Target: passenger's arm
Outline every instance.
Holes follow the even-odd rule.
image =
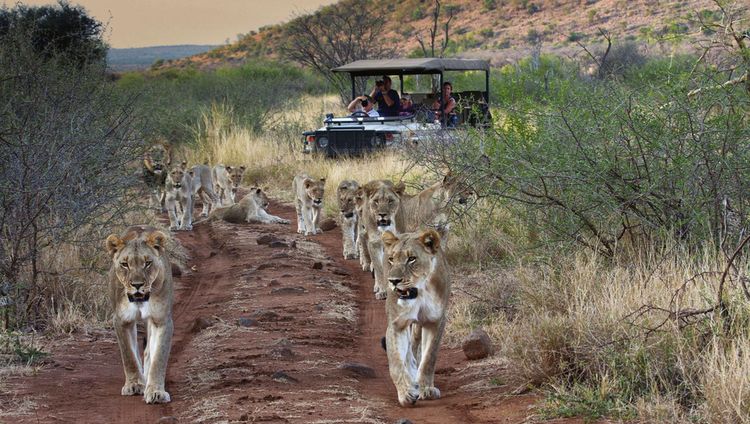
[[[347,108],[349,112],[353,113],[356,109],[357,103],[360,102],[361,102],[361,96],[354,98],[350,103]]]
[[[446,114],[447,114],[451,113],[454,109],[456,105],[456,102],[454,98],[451,98],[445,106],[444,110]]]

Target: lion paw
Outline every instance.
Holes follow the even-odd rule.
[[[363,272],[364,271],[369,271],[370,269],[370,263],[366,262],[362,262],[361,264]]]
[[[280,222],[278,223],[285,224],[290,224],[290,220],[286,219],[282,219],[278,221]]]
[[[182,230],[187,231],[192,231],[193,227],[191,224],[187,224],[182,226]]]
[[[171,225],[170,228],[171,231],[176,231],[180,228],[176,225]]]
[[[143,394],[145,386],[143,383],[137,382],[132,383],[127,383],[122,387],[121,392],[121,396],[130,396]]]
[[[441,392],[437,387],[431,386],[425,386],[420,389],[419,400],[426,400],[439,399],[441,396]]]
[[[355,253],[349,253],[345,255],[345,259],[349,260],[354,259],[358,259],[358,255]]]
[[[399,402],[402,407],[410,407],[415,405],[420,396],[420,392],[417,385],[412,385],[406,390],[398,392],[398,398]]]
[[[144,399],[147,404],[164,403],[169,403],[171,400],[169,393],[163,390],[147,390],[144,395]]]
[[[385,300],[387,297],[387,291],[376,289],[375,294],[375,298],[378,300]]]

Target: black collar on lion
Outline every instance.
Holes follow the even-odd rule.
[[[150,293],[146,293],[146,294],[139,297],[129,294],[127,296],[129,301],[134,303],[139,302],[144,302],[148,301],[150,297]]]
[[[395,291],[398,296],[399,299],[414,299],[417,297],[418,293],[418,289],[416,287],[412,287],[405,290],[401,290],[397,289]]]

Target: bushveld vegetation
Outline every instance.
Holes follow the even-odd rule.
[[[316,77],[292,67],[269,62],[216,72],[166,71],[149,74],[126,74],[113,85],[119,102],[136,94],[139,130],[151,141],[164,137],[177,147],[179,157],[191,161],[248,165],[244,183],[265,185],[274,196],[287,200],[292,177],[301,170],[328,178],[327,213],[335,215],[333,188],[345,177],[365,181],[378,178],[406,179],[415,191],[422,180],[431,181],[449,168],[473,184],[480,197],[474,206],[455,221],[448,246],[456,281],[446,342],[455,344],[470,328],[484,326],[509,364],[503,381],[520,392],[538,388],[547,397],[539,412],[544,416],[637,418],[647,422],[750,422],[750,327],[747,248],[749,156],[747,72],[750,68],[745,47],[704,56],[644,57],[636,45],[614,42],[609,51],[589,53],[597,72],[584,72],[585,66],[559,57],[538,55],[492,71],[492,130],[457,132],[424,145],[369,157],[330,161],[301,155],[301,131],[317,127],[324,113],[342,111],[338,97]],[[96,316],[76,291],[60,290],[56,299],[83,309],[77,316]],[[98,258],[76,254],[66,264],[95,264]],[[63,287],[80,282],[80,274],[58,271],[65,276]],[[706,24],[711,33],[726,34],[716,26],[731,21],[718,19]],[[459,77],[452,81],[457,89],[473,81]],[[744,47],[747,39],[738,32],[733,42]],[[57,281],[43,274],[40,288]],[[35,349],[15,346],[26,357]],[[127,169],[126,162],[114,162],[119,170]],[[14,317],[13,326],[30,324]]]

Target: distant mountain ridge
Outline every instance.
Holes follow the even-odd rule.
[[[545,51],[557,51],[563,54],[582,51],[576,43],[593,44],[601,43],[600,29],[605,30],[617,41],[630,40],[652,45],[677,45],[690,46],[711,35],[696,18],[699,13],[704,22],[716,22],[721,18],[714,0],[443,0],[437,41],[442,41],[446,10],[452,10],[448,56],[485,58],[497,64],[527,55],[534,45]],[[250,31],[234,43],[218,47],[210,51],[185,58],[166,62],[163,67],[191,67],[202,69],[241,64],[251,59],[279,57],[280,47],[288,37],[288,22],[264,27],[257,31]],[[434,2],[430,0],[380,0],[379,4],[388,20],[381,38],[384,43],[390,43],[396,48],[397,56],[418,56],[420,51],[416,35],[429,38]],[[358,0],[342,0],[311,13],[321,14],[334,8],[345,11],[357,6]],[[746,18],[750,17],[749,7],[741,7],[744,0],[738,0],[740,14]]]
[[[169,45],[165,46],[154,46],[134,48],[112,48],[108,50],[107,60],[109,68],[115,71],[136,70],[149,68],[158,60],[164,61],[178,59],[203,53],[215,48],[215,45]]]

